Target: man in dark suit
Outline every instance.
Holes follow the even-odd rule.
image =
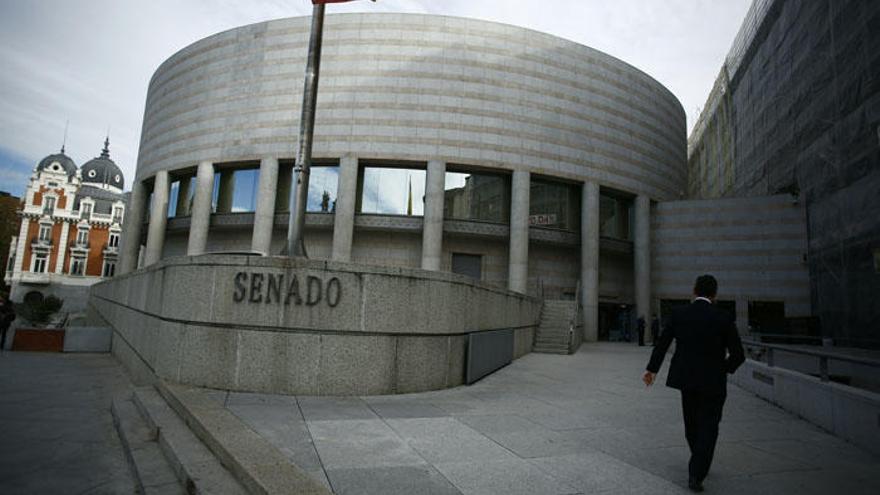
[[[734,372],[745,360],[744,352],[732,315],[714,305],[717,289],[717,281],[710,275],[703,275],[697,278],[694,288],[695,300],[689,305],[675,308],[665,324],[659,341],[654,349],[642,381],[648,386],[652,385],[672,340],[676,340],[676,349],[671,362],[666,385],[680,390],[681,394],[686,438],[691,451],[689,466],[689,488],[697,493],[703,491],[702,482],[709,470],[713,456],[726,395],[726,375]]]

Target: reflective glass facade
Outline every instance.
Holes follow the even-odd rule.
[[[192,205],[195,189],[195,178],[191,176],[179,178],[171,183],[169,193],[168,214],[168,218],[190,216]]]
[[[620,198],[603,194],[600,197],[600,236],[602,237],[626,240],[632,240],[632,218],[634,211],[631,199]]]
[[[510,216],[510,176],[453,172],[447,172],[445,178],[444,218],[463,220],[472,220],[508,224]]]
[[[529,211],[529,226],[551,228],[572,231],[580,231],[580,208],[581,186],[577,185],[532,178],[530,188]]]
[[[215,213],[238,213],[255,211],[257,193],[259,181],[259,169],[255,168],[245,169],[225,170],[215,173],[214,187],[212,199],[212,208]]]
[[[307,206],[307,212],[322,213],[334,213],[336,207],[339,166],[313,166],[310,170],[309,188]]]
[[[422,216],[424,211],[424,194],[426,174],[425,170],[413,169],[373,167],[365,167],[361,170],[361,174],[358,208],[359,213],[368,213],[394,215],[405,215]]]

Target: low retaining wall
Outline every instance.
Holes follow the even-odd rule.
[[[208,255],[167,259],[142,270],[97,284],[91,289],[90,304],[114,329],[113,353],[143,380],[158,377],[181,383],[229,390],[321,395],[384,394],[435,390],[462,384],[464,380],[467,335],[472,333],[506,329],[514,330],[514,358],[530,352],[540,312],[540,300],[488,286],[455,274],[321,261],[252,256]]]
[[[813,376],[777,367],[770,367],[765,364],[748,359],[732,377],[732,382],[832,433],[880,456],[880,394],[875,393],[831,382],[824,382]]]

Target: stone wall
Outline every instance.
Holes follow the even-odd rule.
[[[540,310],[539,300],[485,285],[458,275],[410,269],[255,256],[206,255],[168,259],[142,270],[103,282],[92,288],[91,305],[114,329],[113,351],[134,373],[193,385],[232,390],[317,395],[386,394],[440,389],[462,384],[464,375],[465,345],[468,333],[502,329],[515,329],[514,357],[530,352]]]
[[[719,283],[718,299],[735,301],[738,325],[743,331],[748,323],[748,301],[784,301],[786,317],[810,316],[810,280],[805,258],[807,247],[804,207],[789,194],[763,197],[665,202],[656,205],[652,218],[653,290],[655,299],[687,299],[691,297],[694,281],[697,276],[706,273],[714,275]]]
[[[313,156],[335,160],[346,155],[369,159],[424,162],[430,160],[494,169],[521,170],[579,181],[594,180],[605,186],[661,199],[677,198],[685,188],[686,135],[684,111],[676,98],[653,78],[622,61],[594,49],[550,35],[499,23],[443,16],[383,13],[330,15],[326,16]],[[153,75],[148,90],[137,169],[137,181],[151,177],[158,171],[190,168],[203,161],[217,163],[259,160],[265,156],[293,159],[299,123],[302,84],[292,84],[302,78],[307,50],[310,16],[257,23],[222,32],[193,43],[166,60]]]

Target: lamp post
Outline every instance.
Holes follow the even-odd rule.
[[[307,257],[303,237],[311,162],[317,96],[321,55],[325,3],[342,3],[352,0],[312,0],[313,11],[303,94],[303,99],[300,122],[299,140],[294,171],[296,186],[291,188],[289,201],[290,211],[288,226],[287,253],[289,257]]]

